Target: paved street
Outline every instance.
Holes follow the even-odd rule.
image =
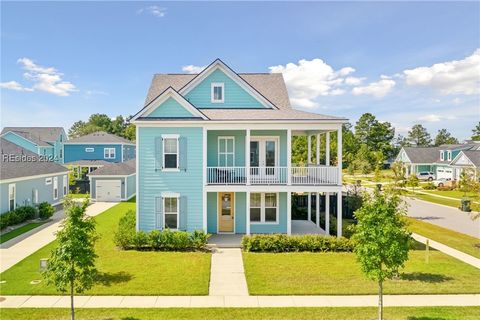
[[[44,228],[13,245],[6,248],[0,248],[0,272],[3,272],[44,246],[51,242],[55,239],[55,233],[60,226],[61,220],[57,220],[57,221]],[[96,202],[90,205],[87,209],[87,214],[91,216],[95,216],[116,205],[117,203]]]
[[[416,199],[406,198],[406,202],[408,203],[408,216],[449,229],[475,237],[480,238],[480,218],[473,222],[470,218],[469,214],[461,211],[455,208],[436,204]]]

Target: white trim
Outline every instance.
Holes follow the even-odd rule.
[[[221,153],[225,156],[225,161],[226,167],[235,167],[235,136],[218,136],[217,139],[217,163],[218,167],[221,167],[220,162],[220,157]],[[233,140],[233,152],[228,152],[227,144],[227,140]],[[221,140],[224,139],[225,141],[225,148],[226,152],[220,152],[220,140]],[[227,157],[230,153],[233,157],[233,163],[232,165],[228,165],[227,161]]]
[[[337,159],[338,175],[338,179],[340,186],[342,183],[342,173],[343,157],[343,151],[342,140],[343,128],[344,127],[340,126],[337,132]]]
[[[51,185],[53,181],[53,177],[49,177],[45,178],[45,185]]]
[[[202,160],[203,168],[202,191],[203,198],[202,205],[202,226],[205,233],[207,233],[208,229],[208,225],[207,204],[207,193],[205,189],[205,187],[207,183],[207,160],[208,162],[207,155],[208,131],[204,126],[202,129]]]
[[[148,104],[146,108],[142,111],[139,112],[129,121],[133,123],[140,117],[145,117],[152,113],[155,109],[165,102],[168,98],[172,98],[193,115],[202,118],[204,121],[209,119],[200,111],[191,104],[181,95],[176,91],[173,88],[169,87],[161,94]]]
[[[250,220],[250,216],[249,212],[246,212],[246,235],[250,235],[251,231],[250,233],[251,225]],[[246,208],[249,208],[250,206],[250,193],[248,190],[246,193]]]
[[[311,162],[311,136],[309,133],[307,136],[307,161],[306,165],[308,166]]]
[[[211,103],[224,103],[225,99],[225,94],[224,83],[212,82],[211,85]],[[218,100],[215,99],[214,90],[216,87],[220,87],[222,91],[221,94],[222,99]]]
[[[247,128],[246,130],[245,139],[245,169],[247,174],[246,175],[246,185],[250,185],[250,149],[251,133],[250,129]]]
[[[452,152],[453,151],[449,150],[447,152],[447,161],[452,161]]]
[[[63,196],[64,198],[67,194],[68,196],[69,187],[68,189],[69,185],[68,174],[66,175],[64,175],[62,180],[63,186]]]
[[[291,209],[291,198],[292,194],[291,192],[287,192],[287,235],[291,235],[291,231],[292,223],[291,224],[292,219],[291,214],[292,214]]]
[[[235,234],[236,228],[236,193],[232,191],[227,191],[223,192],[221,191],[216,193],[216,205],[217,225],[217,234]],[[219,205],[219,194],[222,193],[230,193],[234,194],[232,199],[234,204],[233,213],[233,231],[231,232],[224,232],[219,231],[220,221],[220,212],[218,211]]]
[[[292,186],[284,185],[252,185],[248,186],[244,185],[205,185],[206,192],[265,192],[266,188],[268,188],[268,192],[288,192],[290,191],[294,193],[311,192],[336,192],[343,186],[339,185],[328,185],[330,186],[322,185],[315,186],[313,185],[290,185]]]
[[[125,175],[93,175],[89,174],[88,176],[90,177],[99,178],[118,178],[129,177],[134,175],[137,173],[131,173],[133,174]]]
[[[316,223],[317,227],[320,227],[320,197],[319,192],[315,192],[316,198]]]
[[[445,161],[444,150],[440,150],[440,159],[441,161]]]
[[[327,192],[325,194],[325,215],[326,213],[325,220],[325,231],[327,235],[330,235],[330,194],[331,193]]]
[[[292,133],[291,129],[287,129],[287,185],[291,185],[291,168],[292,162],[291,164],[292,142]]]
[[[123,144],[126,145],[135,146],[135,143],[121,142],[65,142],[64,145],[119,145]]]
[[[41,146],[34,142],[18,134],[13,131],[7,131],[0,135],[0,137],[2,137],[9,133],[13,134],[28,142],[29,142],[38,148],[43,147],[45,147],[43,146]],[[44,146],[46,147],[52,147],[54,146]],[[10,142],[9,139],[8,141]]]
[[[124,177],[120,179],[123,179],[125,187],[124,190],[124,197],[123,197],[125,201],[127,199],[128,191],[128,182],[126,177]]]
[[[460,151],[455,158],[453,158],[452,162],[449,164],[453,167],[458,168],[470,167],[468,166],[476,168],[475,164],[474,164],[468,156],[462,151]],[[459,159],[463,154],[468,161],[469,161],[470,165],[457,165],[455,162],[459,160]]]
[[[221,70],[224,73],[243,89],[252,95],[257,100],[266,107],[272,109],[279,109],[269,101],[237,74],[224,64],[221,60],[217,59],[207,68],[206,68],[191,81],[178,92],[184,96],[186,95],[201,82],[217,69]]]
[[[341,190],[337,192],[337,237],[341,237],[342,235],[342,192]]]
[[[33,188],[32,191],[32,204],[34,204],[34,205],[39,203],[39,193],[37,188]]]
[[[140,195],[139,190],[140,192],[139,183],[139,166],[140,152],[139,145],[140,141],[139,130],[139,126],[135,126],[136,136],[135,149],[136,147],[136,156],[137,160],[135,161],[136,171],[136,176],[135,180],[136,188],[136,194]],[[140,225],[139,218],[140,214],[139,210],[139,206],[140,200],[138,196],[135,206],[136,208],[136,231],[139,231],[139,223]],[[155,221],[157,221],[156,212],[154,209],[155,218]],[[157,222],[155,222],[155,228],[157,228]],[[154,202],[154,207],[155,209],[156,203],[156,202]],[[155,198],[154,196],[154,201],[156,201]]]
[[[14,183],[12,183],[8,185],[8,211],[11,211],[16,209],[16,184]],[[11,209],[10,202],[12,200],[13,200],[13,209]],[[13,199],[10,198],[12,188],[13,190]]]
[[[116,148],[106,147],[102,149],[104,150],[103,151],[104,159],[116,159]],[[112,154],[111,152],[113,149],[113,156],[112,158]],[[107,156],[106,156],[105,152],[108,152]]]
[[[179,164],[180,160],[180,152],[179,137],[181,137],[177,134],[163,134],[162,137],[162,149],[163,147],[162,154],[163,157],[162,162],[163,160],[162,172],[179,172],[180,170]],[[165,139],[175,139],[176,141],[176,153],[171,152],[167,153],[166,153],[165,149],[166,143],[165,144]],[[176,167],[174,168],[167,168],[165,167],[166,161],[165,157],[167,154],[170,155],[176,154]]]
[[[251,217],[249,220],[251,225],[278,225],[280,221],[279,213],[280,209],[279,202],[279,193],[277,192],[272,192],[269,191],[265,192],[254,192],[250,193],[250,195],[253,193],[259,193],[260,195],[260,207],[254,207],[255,208],[260,208],[260,221],[251,221]],[[276,207],[266,207],[266,203],[265,196],[267,193],[271,193],[276,195]],[[266,213],[265,212],[267,208],[275,208],[276,210],[276,220],[274,221],[265,221],[265,217]],[[250,200],[250,205],[247,209],[247,214],[250,215],[250,211],[252,207],[251,205],[251,201]]]
[[[120,160],[121,158],[120,162],[124,162],[125,161],[124,156],[124,146],[122,143],[120,147],[121,152],[121,156]]]
[[[167,213],[170,215],[176,214],[177,218],[177,228],[168,228],[171,230],[179,230],[180,224],[180,194],[171,192],[165,192],[163,193],[162,194],[163,210],[162,214],[163,218],[163,227],[164,231],[166,228],[165,219],[166,212],[165,199],[167,198],[171,198],[169,199],[176,198],[176,200],[177,198],[176,213]]]
[[[58,181],[58,176],[54,177],[53,178],[53,187],[52,185],[53,189],[52,188],[53,195],[53,199],[56,200],[59,198]]]
[[[214,120],[204,121],[165,121],[161,120],[135,121],[134,124],[138,127],[151,127],[158,128],[159,126],[164,127],[176,128],[181,127],[205,127],[211,130],[245,130],[247,127],[252,130],[266,130],[270,129],[275,130],[285,130],[290,128],[293,131],[304,132],[310,130],[319,130],[323,132],[331,130],[336,130],[345,122],[339,121],[306,121],[298,120],[286,121],[282,120],[260,121],[255,120],[250,120],[215,121]]]
[[[84,152],[89,153],[91,153],[95,151],[95,148],[91,147],[85,147]]]
[[[316,164],[319,165],[320,165],[320,135],[318,132],[316,135]]]
[[[325,160],[325,165],[329,166],[330,164],[330,132],[327,132],[325,133],[326,137],[326,144],[325,149],[326,147],[325,155],[326,159]]]

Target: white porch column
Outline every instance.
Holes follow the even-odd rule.
[[[337,193],[337,237],[341,237],[342,235],[342,190],[340,189]]]
[[[320,133],[316,134],[316,164],[319,165],[320,163],[320,134],[318,134]]]
[[[292,151],[291,152],[292,139],[292,135],[291,137],[292,132],[291,129],[287,129],[287,174],[287,185],[291,185],[291,157]]]
[[[308,197],[307,203],[308,207],[308,211],[307,209],[308,215],[308,221],[311,221],[311,193],[309,192],[307,193]]]
[[[340,125],[340,127],[337,132],[337,157],[338,175],[338,185],[342,186],[342,125]]]
[[[307,161],[306,166],[308,166],[310,164],[311,160],[311,136],[312,135],[308,134],[307,141]]]
[[[250,191],[247,191],[246,194],[246,235],[250,235]]]
[[[290,191],[288,192],[287,193],[287,234],[290,235],[291,235],[291,226],[292,222],[291,217],[291,198],[292,192]]]
[[[320,199],[319,194],[320,193],[316,192],[316,223],[317,227],[320,227]]]
[[[203,171],[204,169],[203,176],[203,196],[202,207],[203,219],[203,223],[202,227],[204,232],[207,233],[207,193],[205,190],[205,188],[207,184],[207,139],[208,131],[204,126],[203,131]]]
[[[325,163],[328,167],[330,164],[330,132],[326,132],[326,163]]]
[[[245,166],[246,184],[249,185],[250,185],[250,129],[246,129],[245,144]]]
[[[326,192],[325,199],[325,231],[327,235],[330,235],[330,193],[328,192]]]

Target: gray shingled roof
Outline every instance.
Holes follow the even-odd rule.
[[[462,151],[474,165],[478,168],[480,168],[480,150],[473,150],[475,151],[469,150],[465,150],[463,151]]]
[[[56,163],[48,161],[42,161],[38,155],[27,150],[2,138],[0,139],[1,157],[0,176],[1,180],[33,176],[45,174],[50,174],[68,172],[68,169]],[[18,156],[18,161],[9,161],[12,156]],[[29,158],[22,158],[22,155]]]
[[[66,163],[65,164],[65,165],[88,166],[103,166],[112,163],[104,160],[75,160],[77,161],[73,161]]]
[[[412,163],[433,163],[438,161],[436,160],[440,161],[440,155],[439,151],[443,149],[436,147],[404,147],[405,152],[406,152],[408,157]]]
[[[264,109],[205,109],[207,108],[199,109],[211,120],[314,120],[342,120],[344,118],[296,110],[291,108],[287,89],[283,77],[282,73],[240,73],[238,75],[253,87],[261,94],[276,106],[280,110]],[[178,91],[196,76],[196,74],[155,74],[145,100],[145,105],[147,105],[170,86],[174,89]],[[141,120],[148,120],[145,117]]]
[[[47,142],[52,142],[56,141],[61,133],[62,133],[63,129],[62,127],[6,127],[2,130],[1,134],[7,133],[7,132],[11,131],[35,143],[40,146],[52,146]]]
[[[136,163],[135,159],[133,159],[128,161],[120,163],[110,163],[104,166],[99,168],[92,172],[87,175],[89,176],[124,176],[134,174],[136,171]]]
[[[66,141],[65,144],[76,143],[112,143],[116,144],[121,143],[130,144],[134,144],[134,142],[119,136],[105,132],[101,131],[99,131],[76,138]]]

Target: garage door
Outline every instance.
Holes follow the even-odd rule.
[[[452,179],[453,177],[453,172],[452,168],[439,167],[438,169],[437,167],[436,178],[439,179],[443,178],[448,179]]]
[[[97,201],[113,202],[117,201],[121,201],[121,180],[96,180],[96,197]]]

